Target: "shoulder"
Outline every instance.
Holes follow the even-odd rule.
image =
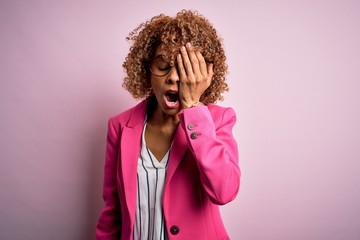
[[[227,119],[236,119],[236,114],[233,108],[231,107],[225,107],[214,104],[208,104],[207,106],[211,115],[212,115],[214,122],[222,122]]]
[[[124,111],[110,117],[109,120],[110,121],[114,123],[118,122],[119,123],[123,123],[123,124],[127,122],[132,114],[134,110],[135,106],[130,108]]]
[[[211,113],[213,114],[217,114],[222,113],[229,111],[234,113],[235,115],[235,112],[232,107],[227,107],[221,106],[211,103],[210,103],[206,105]]]
[[[132,126],[143,122],[144,119],[146,114],[146,101],[144,100],[136,105],[136,106],[130,108],[109,118],[109,124],[111,124],[116,128],[121,128],[121,126]]]

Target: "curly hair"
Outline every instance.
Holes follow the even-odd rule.
[[[130,92],[135,99],[141,99],[146,98],[152,95],[149,66],[157,48],[161,44],[167,61],[173,60],[176,55],[175,51],[177,46],[181,46],[189,42],[200,51],[207,63],[213,63],[213,69],[214,75],[211,84],[201,97],[200,101],[204,103],[214,103],[219,100],[223,100],[222,92],[228,91],[228,86],[225,80],[228,67],[226,63],[226,58],[222,42],[215,29],[210,22],[196,11],[182,10],[174,18],[161,14],[154,17],[150,20],[140,24],[137,28],[132,31],[126,39],[134,42],[123,64],[123,66],[127,74],[122,85],[126,90]]]

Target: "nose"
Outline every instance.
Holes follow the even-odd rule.
[[[172,84],[174,83],[178,83],[180,81],[178,71],[176,66],[172,66],[169,73],[167,77],[167,83]]]

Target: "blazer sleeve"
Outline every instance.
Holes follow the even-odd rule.
[[[236,116],[233,108],[227,108],[214,114],[214,118],[219,116],[220,120],[216,119],[217,124],[215,125],[213,118],[207,106],[200,106],[192,108],[185,109],[179,114],[181,125],[186,134],[189,147],[195,158],[199,169],[201,181],[206,193],[213,203],[220,205],[226,204],[234,199],[238,192],[240,184],[240,171],[238,159],[238,147],[232,133],[232,129],[236,121]]]
[[[96,240],[102,240],[119,239],[119,236],[121,236],[121,216],[118,191],[117,186],[117,163],[119,154],[119,136],[116,131],[113,124],[110,118],[108,122],[108,126],[105,161],[104,174],[103,194],[104,206],[101,212],[96,228]]]

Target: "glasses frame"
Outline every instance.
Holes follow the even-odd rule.
[[[173,65],[169,64],[169,71],[168,69],[167,73],[163,74],[157,74],[152,71],[151,66],[153,63],[153,62],[156,58],[152,60],[151,60],[148,66],[149,66],[149,69],[152,75],[153,74],[155,76],[159,77],[163,77],[167,76],[170,72],[172,68],[173,67],[175,66],[176,68],[177,60],[176,62],[175,60]]]
[[[167,76],[170,72],[172,67],[170,67],[168,72],[164,74],[160,75],[159,74],[155,74],[151,69],[151,67],[150,65],[149,69],[152,75],[153,74],[155,76],[159,77],[163,77]]]
[[[170,72],[172,68],[173,67],[175,66],[176,68],[177,61],[175,61],[173,65],[168,65],[170,66],[168,72],[164,74],[160,75],[153,72],[151,68],[152,62],[155,60],[153,59],[150,63],[149,65],[148,63],[148,67],[150,71],[150,73],[154,75],[155,76],[159,77],[163,77],[167,76]],[[210,64],[212,62],[206,62],[206,64]]]

